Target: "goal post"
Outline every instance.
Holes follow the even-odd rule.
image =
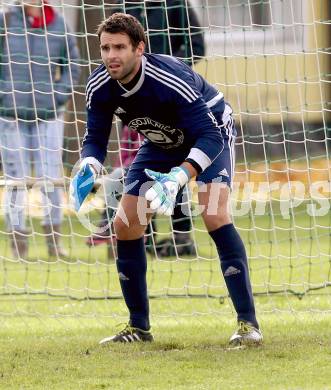
[[[331,294],[331,173],[330,150],[331,146],[330,113],[330,3],[326,0],[240,0],[110,1],[53,0],[49,2],[64,19],[68,27],[63,36],[67,43],[73,37],[80,49],[80,60],[68,61],[65,66],[80,66],[81,78],[71,89],[71,97],[61,120],[65,126],[62,153],[62,178],[35,178],[34,172],[19,179],[6,175],[4,153],[9,147],[0,143],[2,157],[0,175],[0,317],[31,316],[61,318],[103,318],[123,316],[121,296],[115,262],[115,240],[113,235],[107,244],[98,245],[88,240],[91,234],[100,232],[98,226],[105,208],[107,181],[121,181],[110,174],[122,150],[129,148],[120,141],[123,129],[120,122],[114,118],[106,164],[107,176],[100,179],[98,192],[88,200],[78,215],[70,209],[68,201],[68,185],[73,167],[77,160],[86,122],[84,91],[87,76],[100,63],[96,27],[106,17],[116,10],[127,12],[139,8],[150,46],[156,36],[162,39],[167,50],[172,53],[174,39],[183,38],[182,59],[219,89],[233,108],[238,134],[236,141],[236,163],[231,205],[235,223],[246,245],[254,293],[257,297],[257,308],[260,313],[275,311],[315,311],[330,312]],[[222,276],[216,251],[199,216],[195,184],[191,183],[185,201],[190,223],[186,233],[193,240],[194,252],[182,255],[174,243],[177,231],[169,218],[157,217],[155,221],[156,233],[149,233],[151,250],[148,255],[148,282],[154,316],[174,317],[226,313],[232,310]],[[42,226],[51,206],[45,197],[47,184],[61,190],[61,230],[45,231]],[[15,204],[5,203],[8,192],[24,195],[23,209],[26,220],[26,230],[13,234],[6,222],[9,207],[15,208]],[[0,121],[3,113],[3,98],[8,92],[1,77],[1,69],[6,65],[11,72],[18,63],[3,51],[0,57]],[[48,256],[46,239],[60,240],[68,256]],[[0,28],[0,43],[3,48],[16,33],[5,21]],[[31,69],[39,62],[51,68],[52,58],[29,58],[21,60]],[[13,256],[13,239],[17,249],[21,239],[28,241],[28,250],[24,256]],[[203,35],[205,47],[203,55],[194,54],[194,39],[199,34]],[[170,257],[159,256],[158,243],[165,240],[173,249]],[[0,4],[1,13],[21,6],[25,3],[3,0]],[[156,8],[162,13],[162,23],[157,28],[147,18]],[[172,26],[171,16],[176,12],[183,25]],[[23,38],[28,39],[34,32],[26,26]],[[19,117],[15,114],[4,121],[18,123]],[[52,33],[42,32],[47,39],[52,39]],[[22,157],[21,151],[17,149],[17,159]]]

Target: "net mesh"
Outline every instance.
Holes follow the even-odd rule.
[[[106,17],[116,10],[139,13],[147,34],[150,51],[155,38],[161,39],[164,51],[176,55],[174,47],[177,37],[183,41],[179,56],[218,88],[232,105],[239,134],[236,141],[236,172],[231,204],[235,222],[246,245],[253,287],[259,311],[291,310],[330,311],[331,262],[330,163],[330,6],[327,1],[299,0],[248,1],[242,0],[142,1],[50,1],[56,12],[63,16],[67,26],[61,34],[41,29],[38,33],[46,37],[46,45],[59,34],[65,40],[67,49],[71,38],[76,41],[80,52],[79,58],[56,62],[60,74],[63,69],[69,70],[71,85],[69,92],[70,97],[64,113],[56,113],[55,120],[64,127],[61,167],[62,176],[56,177],[39,176],[37,167],[17,180],[5,172],[4,150],[16,152],[17,159],[24,159],[23,149],[33,152],[35,147],[12,148],[1,141],[2,158],[0,240],[0,314],[3,318],[16,315],[66,317],[98,317],[120,316],[126,313],[121,297],[115,262],[116,255],[115,240],[112,234],[105,240],[99,228],[106,217],[112,217],[116,205],[105,202],[105,180],[99,190],[85,205],[78,216],[68,208],[68,183],[72,168],[78,158],[86,120],[84,91],[86,77],[100,62],[96,26]],[[186,205],[188,225],[185,230],[179,230],[170,218],[157,217],[147,235],[149,295],[153,298],[152,311],[154,316],[180,316],[221,313],[232,311],[214,247],[198,214],[196,190],[193,182],[182,202]],[[54,57],[37,58],[28,49],[26,57],[7,56],[4,48],[0,57],[0,67],[9,71],[13,89],[6,89],[6,80],[0,77],[1,128],[17,128],[17,123],[32,124],[40,132],[44,123],[52,123],[52,118],[22,118],[19,114],[20,107],[14,106],[11,116],[4,116],[4,97],[21,87],[15,87],[13,76],[18,63],[24,63],[31,74],[39,63],[51,70],[54,63]],[[140,140],[130,140],[125,146],[121,140],[124,128],[115,119],[105,167],[111,173],[114,166],[125,168],[120,153],[136,151]],[[7,207],[18,208],[17,203],[8,204],[5,193],[23,197],[21,210],[26,217],[24,229],[13,233],[6,221]],[[63,214],[60,227],[53,223],[49,230],[43,226],[52,206],[46,196],[50,191],[49,186],[60,190],[58,207]],[[3,49],[15,36],[27,41],[34,33],[27,24],[22,32],[11,28],[10,18],[3,18],[0,39]],[[1,1],[1,11],[6,12],[21,7],[24,2]],[[147,18],[154,9],[162,13],[162,22],[156,26]],[[205,46],[204,52],[194,50],[195,39],[203,34]],[[75,66],[80,72],[80,79],[74,83],[73,77]],[[57,247],[59,241],[68,254],[63,257]],[[191,240],[188,248],[177,239],[181,237]],[[175,26],[170,19],[175,12],[180,22]],[[40,88],[34,84],[32,94],[35,100]],[[54,149],[44,144],[38,147],[49,153]],[[25,241],[28,245],[28,252],[19,251]],[[57,91],[57,86],[51,83],[52,97]],[[112,182],[120,183],[119,177],[110,176]],[[49,256],[50,247],[56,250]],[[188,14],[193,11],[196,19]],[[43,160],[36,164],[48,164]]]

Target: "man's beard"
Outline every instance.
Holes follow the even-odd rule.
[[[128,77],[133,71],[134,70],[134,66],[123,75],[119,75],[121,76],[116,77],[116,72],[114,76],[113,77],[111,72],[109,72],[111,77],[115,80],[118,80],[120,82],[124,79]]]

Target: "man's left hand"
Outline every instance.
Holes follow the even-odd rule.
[[[154,171],[149,169],[145,169],[146,175],[156,182],[145,194],[146,199],[151,202],[150,204],[150,208],[160,214],[168,215],[168,216],[172,215],[174,207],[176,202],[176,198],[179,191],[189,180],[190,176],[188,172],[185,168],[181,167],[173,167],[170,172],[166,174]]]

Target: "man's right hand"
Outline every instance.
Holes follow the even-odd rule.
[[[80,165],[80,168],[72,180],[70,184],[70,198],[73,205],[76,211],[79,211],[81,205],[93,188],[95,182],[99,172],[101,171],[102,166],[98,160],[88,157],[83,159]]]

